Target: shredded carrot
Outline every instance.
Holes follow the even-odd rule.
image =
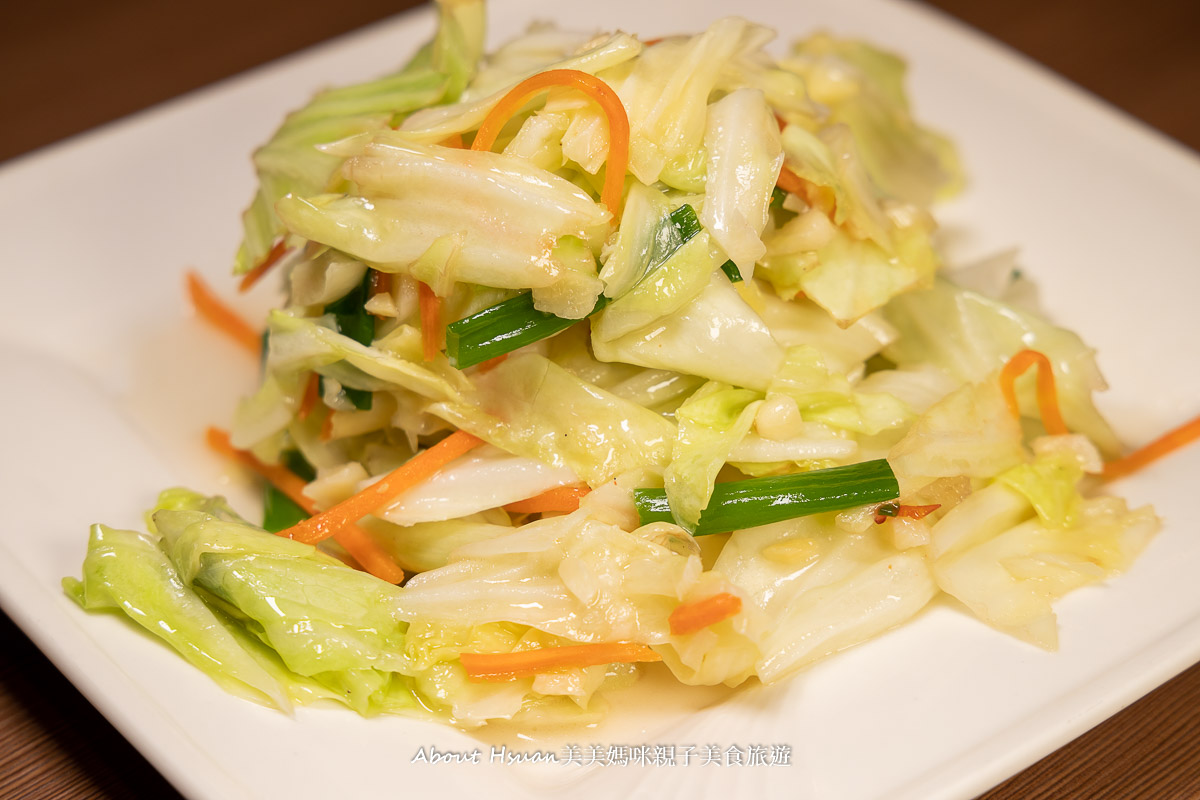
[[[487,360],[481,363],[478,368],[478,374],[486,374],[500,365],[508,358],[509,353],[505,353]]]
[[[206,437],[210,448],[239,462],[267,480],[310,515],[319,513],[312,499],[302,493],[306,482],[283,466],[266,464],[248,452],[234,448],[227,433],[219,429],[210,427]],[[393,584],[401,582],[404,578],[404,571],[357,525],[350,525],[338,533],[335,539],[366,571],[379,578]]]
[[[478,680],[504,681],[533,675],[553,669],[574,668],[616,663],[650,662],[661,661],[661,656],[644,644],[618,642],[552,647],[506,653],[460,653],[460,660],[469,677]]]
[[[444,335],[441,323],[441,300],[428,285],[422,282],[418,282],[419,311],[421,323],[421,329],[424,361],[429,362],[435,360],[437,354],[442,348],[442,339]]]
[[[650,47],[663,41],[665,37],[657,37],[644,41],[643,44],[646,47]]]
[[[476,437],[460,429],[437,444],[418,454],[377,482],[338,504],[301,522],[280,534],[299,541],[314,544],[336,534],[351,524],[390,503],[407,490],[427,479],[447,464],[483,443]]]
[[[742,610],[742,600],[738,596],[728,593],[719,593],[694,602],[680,604],[670,615],[668,621],[672,635],[684,635],[693,633],[736,615]]]
[[[460,149],[464,147],[463,139],[461,134],[455,134],[439,142],[439,145],[444,147]]]
[[[1037,400],[1044,427],[1052,435],[1068,434],[1069,430],[1063,420],[1058,403],[1052,366],[1046,356],[1034,350],[1023,350],[1012,357],[1006,364],[1001,373],[1001,388],[1010,411],[1018,418],[1020,414],[1014,387],[1015,379],[1032,365],[1037,364]],[[1103,479],[1110,480],[1127,475],[1168,454],[1200,438],[1200,416],[1159,437],[1149,444],[1123,457],[1104,464]]]
[[[780,188],[789,193],[805,197],[807,193],[807,188],[805,182],[790,169],[786,165],[781,168],[776,185]]]
[[[940,508],[942,504],[919,505],[885,504],[879,508],[881,512],[890,506],[893,510],[888,513],[877,513],[873,520],[877,524],[882,524],[890,518],[907,518],[917,520],[922,519]]]
[[[297,418],[302,421],[308,418],[320,399],[319,389],[320,385],[319,376],[315,373],[311,373],[307,382],[304,393],[297,414]]]
[[[534,497],[508,504],[503,507],[506,512],[519,513],[570,512],[577,510],[582,498],[592,490],[586,486],[562,486],[544,492]]]
[[[359,525],[349,525],[334,536],[335,541],[345,549],[359,564],[367,572],[389,583],[397,584],[404,580],[405,575],[403,570]]]
[[[601,107],[609,122],[609,147],[605,179],[600,199],[612,213],[614,222],[619,219],[622,195],[629,156],[629,125],[627,113],[617,94],[603,80],[584,72],[568,69],[555,69],[534,75],[516,85],[491,110],[479,128],[470,149],[481,151],[490,150],[505,123],[537,93],[554,88],[574,88],[584,93]]]
[[[776,185],[787,193],[801,196],[809,206],[831,216],[836,209],[836,197],[830,187],[817,185],[800,177],[787,167],[783,166],[777,179]]]
[[[334,413],[333,409],[329,409],[322,423],[322,427],[318,434],[321,441],[328,441],[332,439],[333,429],[333,417]]]
[[[1051,363],[1045,355],[1037,351],[1026,349],[1015,354],[1003,367],[1000,377],[1001,388],[1010,411],[1016,419],[1020,419],[1020,411],[1015,389],[1015,380],[1031,366],[1037,365],[1037,400],[1043,425],[1049,435],[1064,435],[1070,433],[1061,415],[1057,398],[1055,380]]]
[[[1172,430],[1145,446],[1123,457],[1105,464],[1102,476],[1107,481],[1130,474],[1158,459],[1200,438],[1200,417],[1197,417]]]
[[[914,519],[921,519],[940,508],[942,504],[916,505],[905,505],[901,504],[898,508],[895,516],[900,517]]]
[[[226,432],[211,426],[206,432],[206,439],[210,448],[220,454],[237,461],[263,477],[291,499],[303,508],[307,505],[311,506],[313,502],[302,493],[305,483],[301,478],[283,466],[268,464],[260,460],[249,452],[235,448]]]
[[[274,245],[261,262],[245,274],[239,286],[239,292],[245,293],[256,284],[288,251],[285,244],[285,239],[281,238]]]
[[[197,313],[207,322],[233,339],[256,357],[261,355],[262,343],[260,334],[219,299],[196,272],[190,270],[186,276],[187,289],[190,300]]]

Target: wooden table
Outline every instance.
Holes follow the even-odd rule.
[[[0,161],[381,18],[413,4],[412,0],[357,0],[336,5],[316,0],[211,0],[202,4],[167,3],[160,0],[48,0],[42,3],[0,2],[0,106],[6,113],[0,128]],[[1200,148],[1200,46],[1200,2],[1155,0],[1133,3],[1110,0],[1009,0],[1005,3],[935,0],[931,3],[1006,42],[1193,148]],[[0,798],[170,798],[179,797],[6,618],[0,614]],[[1200,798],[1200,664],[1081,737],[984,795],[987,800],[1111,797]]]

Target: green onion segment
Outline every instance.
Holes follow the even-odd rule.
[[[334,314],[339,333],[348,337],[365,346],[369,346],[373,343],[375,329],[373,317],[366,311],[364,307],[369,297],[371,277],[371,270],[367,270],[361,282],[342,297],[326,306],[324,312]]]
[[[743,278],[735,263],[731,260],[728,260],[722,264],[720,268],[732,283],[742,282]]]
[[[446,353],[451,364],[459,369],[464,369],[554,335],[577,323],[578,319],[567,319],[535,309],[531,292],[526,292],[448,325],[446,331]],[[589,316],[601,310],[609,300],[601,295]]]
[[[364,307],[370,295],[371,277],[371,270],[367,270],[361,282],[343,297],[327,305],[324,311],[334,314],[338,332],[365,346],[370,346],[374,339],[375,325],[373,316],[366,311]],[[373,392],[342,386],[346,398],[359,410],[368,410],[372,408]]]
[[[705,535],[749,528],[809,515],[895,500],[900,495],[897,480],[886,460],[881,459],[849,465],[783,476],[774,476],[717,484],[693,534]],[[664,489],[636,489],[633,495],[642,525],[661,521],[674,522]]]
[[[277,488],[269,483],[264,488],[264,499],[263,528],[273,533],[288,529],[303,520],[308,518],[309,514]],[[284,466],[307,482],[315,479],[315,471],[299,452],[294,450],[285,452],[282,458]]]
[[[263,528],[272,533],[283,531],[310,517],[302,508],[272,485],[267,485],[264,490],[263,503]]]

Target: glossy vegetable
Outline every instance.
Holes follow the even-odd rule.
[[[283,300],[261,325],[242,321],[192,277],[197,310],[263,360],[259,387],[238,405],[230,436],[210,431],[212,447],[266,481],[263,529],[247,523],[222,500],[177,488],[163,493],[142,534],[95,528],[81,579],[66,588],[85,608],[118,608],[233,690],[280,709],[328,698],[366,715],[401,712],[469,728],[503,719],[524,725],[597,723],[610,693],[636,679],[641,661],[687,685],[770,683],[909,620],[943,592],[957,600],[948,607],[1047,649],[1057,642],[1053,602],[1069,591],[1127,568],[1158,527],[1153,511],[1092,494],[1099,480],[1124,475],[1200,435],[1193,422],[1127,457],[1092,400],[1105,383],[1084,339],[1041,318],[1010,254],[942,274],[933,204],[963,183],[952,145],[913,118],[901,58],[864,43],[822,34],[767,52],[774,31],[732,16],[695,33],[650,39],[538,25],[484,56],[481,0],[438,0],[438,32],[404,68],[374,82],[325,90],[288,118],[254,158],[259,181],[234,271],[250,286],[270,269]]]
[[[461,369],[476,365],[557,334],[579,321],[560,317],[537,309],[531,293],[525,293],[509,299],[448,325],[446,332],[446,352],[451,364]],[[665,262],[700,231],[698,219],[690,206],[684,205],[667,216],[659,228],[653,251],[648,255],[651,272]],[[608,297],[600,296],[588,317],[598,313],[609,304]]]
[[[884,459],[786,476],[761,478],[717,484],[696,528],[695,535],[705,535],[755,527],[798,517],[894,500],[900,495],[894,474]],[[660,490],[641,489],[634,492],[641,524],[672,520],[666,493]]]

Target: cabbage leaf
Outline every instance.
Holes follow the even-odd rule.
[[[686,530],[694,531],[711,496],[717,475],[735,446],[749,431],[762,398],[759,393],[710,381],[702,387],[675,411],[678,431],[672,450],[671,461],[664,475],[665,490],[675,522]]]
[[[323,152],[319,147],[348,137],[382,129],[417,109],[456,99],[473,73],[482,53],[484,33],[484,4],[482,0],[443,0],[438,3],[439,27],[432,42],[398,73],[365,83],[321,91],[303,108],[288,115],[283,124],[253,156],[260,187],[243,217],[244,239],[238,251],[234,271],[238,275],[249,271],[266,257],[277,237],[286,231],[275,211],[275,203],[288,194],[309,195],[324,190],[343,159],[335,154]]]
[[[1110,459],[1120,454],[1120,446],[1113,431],[1094,406],[1090,395],[1107,387],[1095,361],[1095,353],[1076,334],[1052,324],[1031,313],[956,287],[945,281],[938,281],[932,288],[898,297],[885,309],[885,316],[901,335],[883,354],[900,367],[928,364],[941,368],[959,382],[981,381],[1021,349],[1034,349],[1046,355],[1054,366],[1060,408],[1068,429],[1085,435]],[[1034,378],[1030,373],[1016,383],[1021,407],[1032,415],[1036,413]]]

